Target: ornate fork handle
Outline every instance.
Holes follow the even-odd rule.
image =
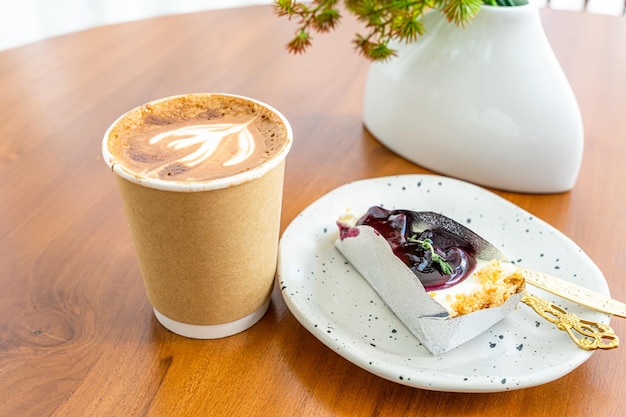
[[[605,324],[582,319],[572,313],[570,313],[558,306],[529,293],[526,293],[521,301],[529,306],[542,317],[555,324],[558,329],[567,332],[573,341],[581,348],[587,350],[595,350],[600,349],[607,350],[619,347],[619,339],[610,326]]]

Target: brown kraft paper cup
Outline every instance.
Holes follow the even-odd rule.
[[[105,160],[116,174],[117,181],[136,250],[147,294],[159,322],[174,333],[193,338],[208,339],[228,336],[245,330],[260,320],[268,308],[276,270],[285,159],[291,145],[293,135],[289,123],[278,111],[263,103],[244,97],[225,95],[251,101],[275,113],[286,130],[286,141],[282,151],[269,161],[241,174],[209,181],[179,183],[142,177],[127,171],[109,151],[107,144],[113,127],[127,115],[122,116],[108,130],[103,141],[103,153]],[[175,99],[171,97],[153,102]]]

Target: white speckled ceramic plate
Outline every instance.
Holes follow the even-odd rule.
[[[360,215],[372,205],[442,213],[469,227],[502,250],[511,259],[525,266],[544,271],[609,295],[608,286],[600,270],[576,244],[551,226],[504,199],[484,189],[461,181],[435,175],[407,175],[358,181],[338,188],[319,199],[300,214],[285,231],[280,243],[278,279],[286,304],[300,323],[327,346],[359,367],[389,380],[410,386],[432,390],[464,392],[495,392],[535,386],[552,381],[570,372],[590,357],[592,353],[578,348],[566,334],[522,304],[512,313],[485,333],[453,350],[439,356],[432,356],[404,326],[367,283],[333,246],[337,237],[336,218],[347,210]],[[532,292],[586,319],[609,323],[610,317],[530,287]]]

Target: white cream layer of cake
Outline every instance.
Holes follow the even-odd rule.
[[[489,261],[477,259],[477,264],[471,275],[461,282],[451,287],[429,292],[432,297],[449,311],[451,317],[470,313],[481,309],[499,306],[512,294],[519,292],[523,289],[524,281],[522,275],[513,264],[495,260]]]

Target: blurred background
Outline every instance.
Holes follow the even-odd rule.
[[[124,22],[169,14],[184,13],[230,7],[240,7],[252,5],[269,4],[273,0],[0,0],[0,50],[11,48],[39,40],[102,25]],[[606,14],[624,15],[626,0],[530,0],[542,7]]]
[[[214,9],[265,4],[269,4],[272,0],[0,0],[0,50],[6,49],[43,39],[102,25],[125,22],[164,15],[193,12]]]

